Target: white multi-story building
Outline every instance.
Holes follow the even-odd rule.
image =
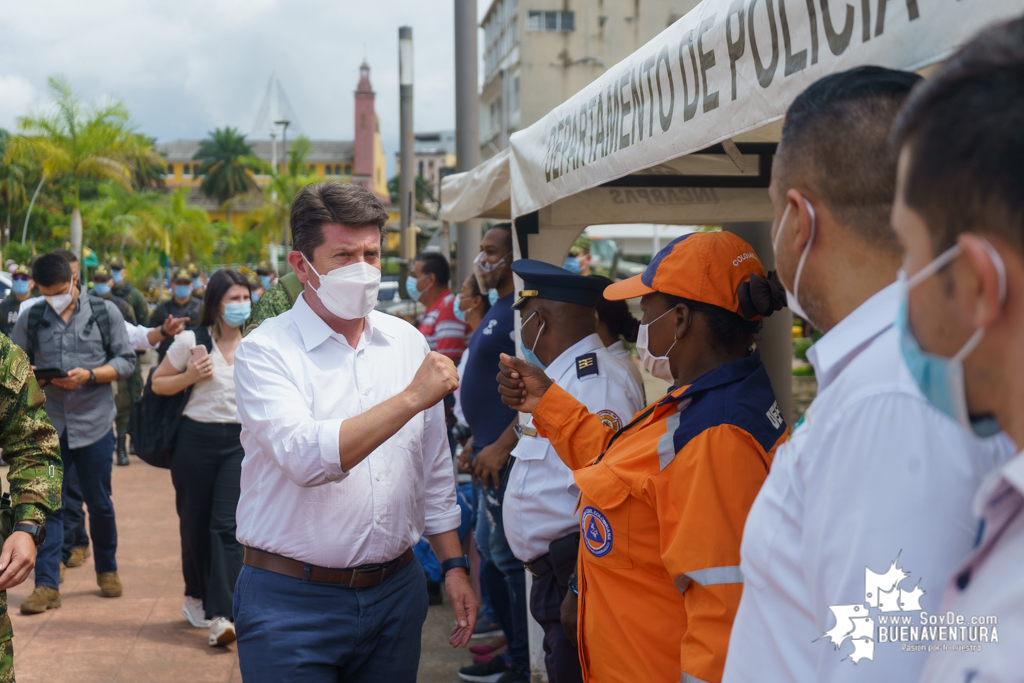
[[[512,132],[526,128],[602,74],[606,69],[634,52],[698,4],[698,0],[493,0],[481,23],[484,33],[483,84],[480,96],[481,157],[488,158],[507,146]]]

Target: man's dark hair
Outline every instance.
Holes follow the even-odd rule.
[[[961,232],[974,231],[998,235],[1024,254],[1024,19],[1017,19],[986,29],[961,48],[910,97],[893,130],[894,147],[910,152],[903,190],[904,202],[924,219],[931,234],[935,255],[952,246]]]
[[[76,256],[72,251],[63,249],[52,250],[51,254],[56,254],[64,258],[69,264],[78,262],[78,258]]]
[[[299,190],[292,203],[290,219],[293,248],[312,260],[314,250],[323,243],[322,225],[335,224],[352,227],[376,226],[380,231],[382,245],[384,238],[386,224],[389,218],[381,203],[373,193],[359,185],[336,181],[326,181],[308,185]]]
[[[32,269],[32,277],[38,286],[45,287],[51,287],[59,284],[70,283],[73,277],[73,272],[67,259],[58,252],[52,252],[41,256],[34,263]]]
[[[711,333],[711,343],[716,347],[732,353],[739,353],[750,348],[754,343],[757,335],[762,329],[763,321],[749,321],[737,314],[715,305],[696,301],[663,293],[659,293],[672,308],[681,303],[686,305],[690,310],[705,319]]]
[[[504,222],[492,225],[488,230],[499,229],[507,232],[506,245],[509,251],[511,252],[513,247],[512,242],[512,236],[513,230],[511,222]]]
[[[895,193],[896,159],[888,145],[889,132],[899,109],[920,77],[913,73],[872,66],[863,66],[822,78],[811,85],[793,101],[787,112],[779,148],[779,157],[783,164],[783,186],[787,188],[799,183],[816,191],[838,221],[852,230],[866,242],[881,250],[897,252],[901,249],[890,225],[891,208]]]
[[[224,296],[233,285],[243,285],[251,294],[251,286],[246,276],[235,270],[223,269],[214,273],[207,282],[202,308],[200,313],[199,326],[209,327],[215,324],[220,314],[220,305]]]
[[[431,274],[435,276],[436,283],[443,288],[449,286],[450,274],[450,267],[447,261],[441,254],[433,252],[425,252],[419,254],[415,260],[421,262],[421,271],[424,276]]]

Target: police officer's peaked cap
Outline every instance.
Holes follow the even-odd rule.
[[[110,280],[112,276],[110,268],[106,265],[100,264],[95,269],[91,278],[95,281],[97,280],[104,281]]]
[[[521,259],[512,263],[512,270],[524,280],[524,289],[519,292],[519,299],[513,304],[512,309],[519,309],[532,297],[596,307],[601,300],[606,283],[597,279],[574,274],[563,268],[537,260]]]
[[[31,277],[31,271],[28,266],[24,265],[17,265],[13,274],[17,276]]]
[[[191,283],[192,277],[189,272],[186,268],[180,268],[173,272],[172,282],[186,282]]]
[[[256,268],[256,273],[259,275],[270,275],[274,272],[272,267],[269,261],[265,260],[264,261],[260,261]]]
[[[107,266],[111,269],[121,270],[125,268],[124,262],[122,258],[118,257],[114,257],[107,260]]]

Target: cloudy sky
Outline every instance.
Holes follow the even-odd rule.
[[[358,81],[358,68],[364,57],[369,62],[390,174],[398,144],[398,25],[413,26],[415,58],[415,129],[423,131],[454,128],[454,74],[452,0],[177,0],[170,2],[135,0],[5,0],[0,16],[0,126],[14,131],[16,117],[47,103],[47,77],[58,73],[67,76],[82,99],[92,103],[111,95],[127,103],[138,129],[162,141],[202,137],[215,127],[232,126],[252,134],[272,73],[281,80],[299,127],[289,127],[289,138],[301,132],[314,139],[352,139],[354,126],[352,93]],[[481,13],[489,0],[477,0]]]

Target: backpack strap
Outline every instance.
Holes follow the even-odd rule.
[[[27,329],[28,345],[26,351],[31,364],[35,365],[34,352],[38,347],[38,336],[39,328],[44,326],[48,327],[49,323],[44,321],[45,310],[48,305],[43,299],[29,308]]]
[[[109,361],[114,357],[111,349],[110,326],[109,316],[105,304],[105,300],[90,294],[89,300],[92,311],[92,315],[86,326],[95,322],[99,328],[102,342],[107,361]]]
[[[212,337],[207,327],[200,326],[191,329],[195,335],[197,345],[201,344],[206,347],[208,352],[212,351]]]
[[[290,306],[293,306],[298,297],[302,292],[304,287],[297,277],[294,272],[290,272],[280,278],[279,282],[284,288],[288,297]]]

